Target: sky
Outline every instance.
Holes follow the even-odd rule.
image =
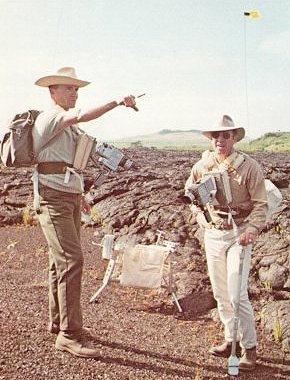
[[[55,73],[62,66],[74,66],[79,78],[90,81],[90,85],[79,90],[78,108],[89,107],[120,99],[129,94],[137,95],[147,93],[138,102],[139,112],[123,107],[119,107],[96,120],[80,125],[90,134],[103,141],[154,133],[164,129],[180,130],[201,129],[214,126],[224,113],[230,115],[237,125],[244,127],[249,138],[254,139],[268,132],[289,131],[290,71],[290,0],[74,0],[0,0],[0,47],[1,51],[0,82],[0,134],[4,129],[13,115],[31,108],[42,110],[51,105],[48,89],[33,85],[38,78]],[[254,19],[244,16],[244,11],[259,10],[260,17]]]

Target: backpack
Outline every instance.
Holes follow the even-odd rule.
[[[267,194],[268,202],[266,214],[266,222],[271,222],[272,218],[277,211],[283,199],[283,197],[280,191],[274,184],[271,180],[267,179],[265,179],[265,185]]]
[[[33,166],[36,162],[36,158],[33,149],[32,129],[34,125],[35,121],[37,117],[41,111],[33,110],[28,110],[23,113],[15,115],[9,126],[9,130],[4,134],[2,141],[0,141],[0,155],[2,163],[7,167],[17,167],[15,168]]]

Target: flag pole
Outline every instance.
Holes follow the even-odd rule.
[[[245,11],[243,15],[244,15],[244,72],[245,92],[246,113],[247,123],[247,129],[249,132],[250,124],[250,118],[249,105],[248,84],[248,72],[247,51],[247,23],[246,18],[250,18],[254,19],[260,17],[260,13],[256,10],[251,10],[253,11]]]
[[[250,121],[249,114],[249,107],[248,88],[248,77],[247,58],[247,34],[246,21],[246,17],[249,12],[244,12],[244,57],[244,75],[245,95],[245,103],[246,109],[247,129],[249,134]]]

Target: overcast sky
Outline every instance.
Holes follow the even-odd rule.
[[[0,125],[4,127],[13,115],[29,108],[44,109],[50,105],[48,90],[34,85],[35,80],[42,76],[53,73],[62,66],[74,66],[80,79],[91,81],[89,86],[79,91],[79,106],[89,106],[120,98],[124,95],[146,93],[138,102],[139,112],[119,107],[96,121],[82,125],[89,133],[103,140],[150,133],[166,128],[183,130],[204,128],[213,125],[223,113],[231,115],[236,123],[246,128],[247,134],[251,139],[271,131],[289,131],[290,69],[290,0],[75,0],[0,0],[0,44],[1,48],[0,87]],[[256,19],[245,18],[244,11],[259,10],[261,17]]]

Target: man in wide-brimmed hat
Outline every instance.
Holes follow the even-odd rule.
[[[209,178],[213,179],[217,189],[212,191],[213,198],[207,205],[192,205],[192,210],[198,223],[204,231],[204,242],[209,274],[214,296],[217,302],[219,316],[225,327],[225,341],[221,345],[210,348],[210,354],[223,357],[229,357],[231,353],[231,348],[234,335],[234,305],[239,304],[239,326],[237,339],[242,350],[242,356],[238,367],[242,370],[254,370],[256,360],[256,334],[254,314],[248,297],[247,284],[250,267],[252,246],[260,230],[264,226],[267,206],[267,197],[262,169],[256,161],[249,156],[234,149],[234,144],[242,139],[245,134],[244,128],[236,126],[230,116],[224,115],[215,126],[202,131],[203,135],[211,140],[213,151],[204,152],[201,159],[193,165],[191,172],[185,186],[186,192],[196,187],[199,182]],[[243,248],[245,255],[243,265],[241,289],[237,289],[240,257]]]
[[[57,349],[69,352],[74,355],[85,358],[98,357],[99,351],[89,346],[84,340],[84,332],[81,305],[81,282],[83,266],[83,255],[80,241],[81,207],[83,187],[83,179],[81,174],[74,170],[73,165],[78,136],[77,131],[77,124],[95,119],[121,105],[136,109],[135,97],[131,95],[126,97],[120,101],[112,101],[105,104],[87,109],[76,109],[75,107],[78,96],[78,90],[88,85],[89,81],[79,80],[73,67],[63,67],[54,74],[42,77],[34,83],[39,86],[48,88],[52,102],[52,106],[37,117],[33,131],[34,151],[37,157],[38,165],[38,172],[35,200],[39,200],[39,220],[49,247],[49,331],[58,335],[55,345]]]

